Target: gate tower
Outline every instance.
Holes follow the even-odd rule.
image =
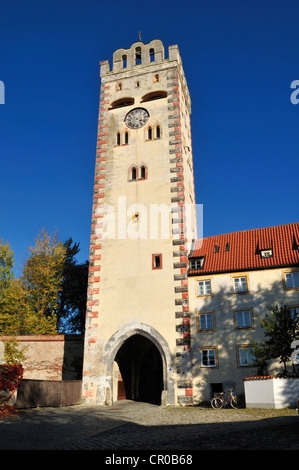
[[[100,63],[101,85],[90,248],[90,259],[82,392],[85,404],[112,404],[115,400],[123,398],[161,402],[165,404],[192,404],[192,373],[190,347],[190,321],[187,274],[190,243],[196,236],[195,200],[190,120],[191,102],[178,47],[174,45],[168,48],[168,58],[164,54],[164,46],[160,40],[153,40],[148,44],[138,41],[128,49],[117,49],[113,55],[113,65],[110,70],[108,59]]]

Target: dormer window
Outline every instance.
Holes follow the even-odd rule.
[[[261,257],[264,258],[272,257],[273,254],[272,249],[268,249],[266,250],[261,250]]]
[[[190,262],[189,266],[191,270],[198,270],[203,268],[204,261],[204,257],[200,257],[200,258],[190,260]]]

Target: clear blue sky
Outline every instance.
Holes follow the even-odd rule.
[[[0,0],[0,79],[5,85],[5,104],[0,106],[0,155],[1,159],[0,210],[0,238],[9,241],[16,255],[16,268],[20,267],[28,246],[34,243],[34,237],[43,226],[50,232],[59,229],[62,241],[71,236],[81,247],[79,261],[88,259],[100,84],[99,75],[99,61],[112,58],[113,51],[121,47],[128,48],[137,41],[139,30],[145,43],[157,38],[162,40],[165,47],[178,43],[192,100],[192,135],[197,203],[203,204],[204,215],[203,236],[298,221],[299,125],[299,106],[291,103],[291,82],[299,79],[299,0],[222,1],[216,0],[135,2],[91,0]]]

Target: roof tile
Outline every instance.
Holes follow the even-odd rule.
[[[195,270],[189,270],[188,275],[196,275],[209,273],[228,272],[258,269],[267,269],[285,266],[299,266],[299,222],[290,224],[276,226],[236,232],[212,236],[195,241],[194,248],[188,259],[204,257],[203,268]],[[267,250],[272,248],[272,256],[265,258],[261,256],[261,250]],[[216,244],[219,246],[219,251],[215,250]]]

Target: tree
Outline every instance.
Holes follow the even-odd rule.
[[[57,332],[57,318],[56,313],[59,303],[59,297],[62,286],[63,276],[63,269],[66,256],[66,249],[62,242],[58,241],[57,234],[50,235],[43,229],[35,239],[35,246],[29,248],[30,255],[26,261],[23,269],[22,278],[23,285],[27,292],[27,300],[30,306],[30,318],[28,322],[28,327],[32,334],[51,334]]]
[[[3,292],[9,285],[14,276],[13,270],[14,262],[14,254],[8,243],[4,243],[3,240],[0,240],[0,296]]]
[[[24,327],[27,308],[25,299],[26,297],[22,284],[18,279],[14,278],[13,268],[14,266],[14,254],[8,243],[1,241],[0,244],[0,334],[9,335],[21,334],[20,330]]]
[[[65,331],[68,333],[83,333],[85,328],[86,303],[87,299],[88,269],[89,264],[87,260],[85,263],[78,264],[75,258],[79,251],[79,244],[73,242],[72,237],[64,243],[66,250],[66,255],[63,270],[63,276],[62,287],[59,299],[59,305],[57,311],[57,319],[59,331]]]
[[[75,258],[79,251],[79,244],[73,242],[72,237],[64,243],[59,241],[56,232],[53,236],[42,229],[35,239],[35,245],[29,248],[29,255],[24,265],[21,277],[15,278],[13,273],[14,255],[8,244],[0,243],[0,335],[16,335],[70,333],[84,333],[87,294],[88,272],[88,261],[78,264]]]
[[[257,360],[255,365],[260,365],[268,360],[278,358],[280,363],[283,363],[283,374],[287,376],[287,363],[290,359],[293,351],[291,347],[292,342],[298,338],[299,330],[299,319],[298,315],[286,306],[273,305],[269,307],[270,313],[266,314],[264,318],[260,320],[261,325],[264,329],[265,340],[259,345],[253,344]]]

